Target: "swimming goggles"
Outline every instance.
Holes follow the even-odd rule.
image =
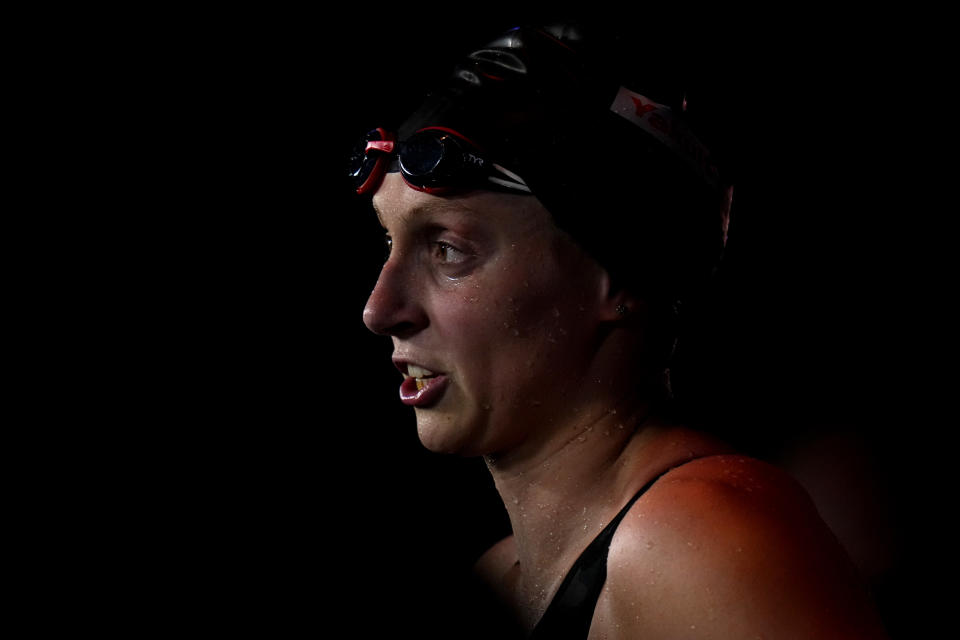
[[[440,194],[473,188],[497,189],[515,193],[531,193],[520,176],[486,159],[475,144],[454,130],[443,127],[427,127],[416,132],[404,141],[396,141],[393,134],[381,128],[371,130],[354,148],[349,159],[349,173],[359,194],[375,191],[386,171],[399,171],[407,184],[416,190],[434,194]]]

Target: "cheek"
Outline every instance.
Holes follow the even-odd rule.
[[[525,278],[521,276],[510,281],[515,286],[485,289],[479,286],[461,300],[463,304],[448,319],[450,326],[458,328],[460,346],[463,352],[471,353],[472,364],[486,364],[499,379],[515,381],[536,372],[541,375],[544,367],[552,367],[575,351],[573,342],[578,338],[577,322],[580,308],[575,296],[534,281],[533,277]]]
[[[583,344],[584,296],[571,277],[565,277],[545,252],[519,260],[504,261],[478,278],[459,282],[435,298],[434,317],[436,328],[442,332],[443,342],[455,352],[461,373],[483,384],[500,386],[533,384],[522,380],[533,377],[550,380],[552,376],[543,374],[552,368],[573,366],[568,360],[579,356]]]

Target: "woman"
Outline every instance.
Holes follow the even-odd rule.
[[[484,457],[509,515],[513,533],[478,560],[477,572],[515,616],[524,634],[539,638],[874,638],[884,634],[849,561],[800,487],[772,466],[737,454],[721,441],[683,425],[672,415],[669,367],[676,345],[679,309],[702,293],[718,263],[727,237],[732,189],[690,124],[696,118],[682,91],[646,70],[639,81],[615,63],[615,39],[570,25],[515,29],[466,57],[451,79],[396,131],[373,130],[354,153],[352,173],[359,193],[369,194],[388,239],[389,254],[363,314],[366,326],[394,342],[393,362],[403,376],[400,401],[414,408],[421,442],[432,451]]]

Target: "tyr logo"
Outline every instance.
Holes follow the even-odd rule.
[[[647,113],[656,109],[656,105],[652,103],[645,104],[641,99],[635,96],[630,96],[636,108],[636,115],[640,117],[644,116]]]

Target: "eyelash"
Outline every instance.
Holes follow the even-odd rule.
[[[444,269],[447,274],[459,273],[468,267],[472,255],[466,251],[443,240],[428,240],[427,245],[429,258],[439,268]],[[392,256],[393,238],[389,235],[385,235],[383,260],[385,264]]]
[[[433,244],[435,249],[434,253],[434,257],[439,258],[445,264],[458,264],[464,261],[466,255],[463,251],[444,241],[435,241]],[[456,259],[451,260],[449,256],[451,250],[460,256]]]
[[[445,241],[432,241],[433,253],[433,257],[440,259],[444,264],[456,264],[462,262],[466,255],[463,251]],[[384,260],[389,259],[392,251],[392,237],[388,235],[384,239]],[[461,255],[460,259],[450,260],[448,253],[451,251]]]

